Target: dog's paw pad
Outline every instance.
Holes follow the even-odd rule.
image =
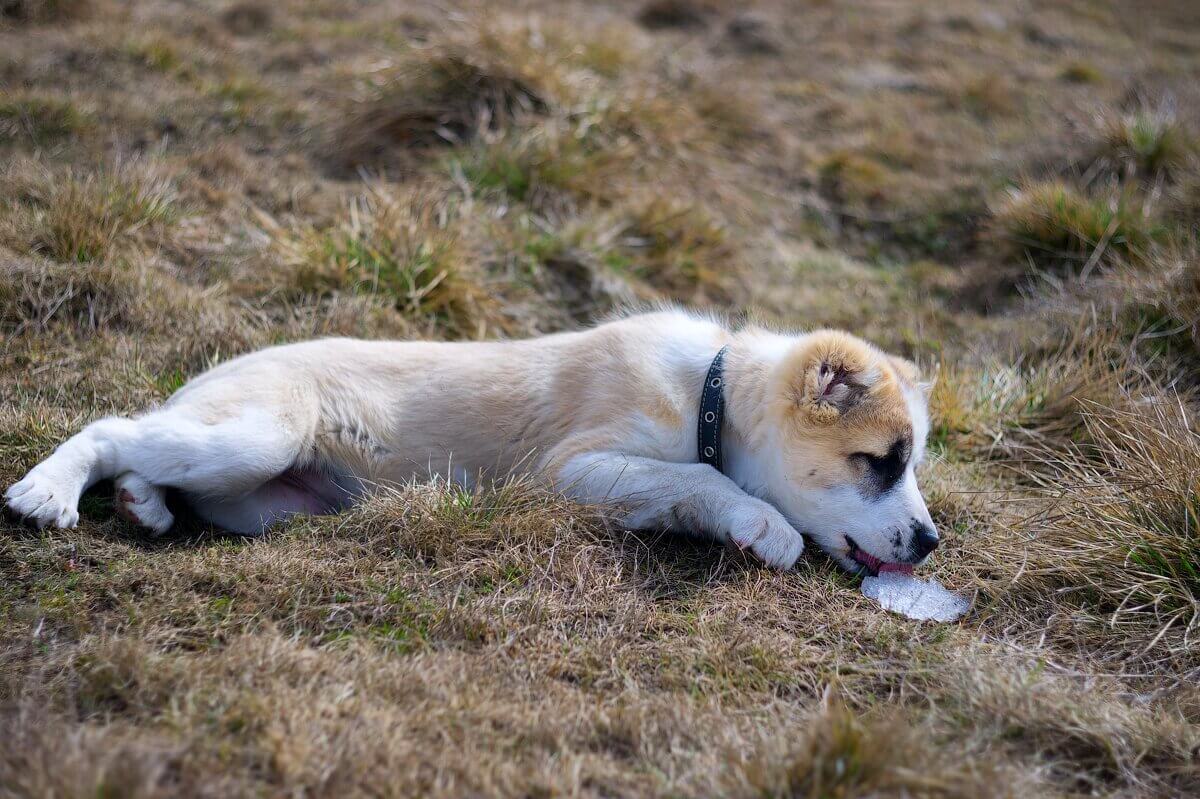
[[[114,505],[117,514],[133,524],[146,528],[155,536],[165,533],[174,524],[174,517],[166,506],[164,490],[133,473],[128,473],[117,478],[115,482],[116,494]]]

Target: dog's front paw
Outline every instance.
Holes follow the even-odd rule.
[[[774,507],[765,502],[757,501],[733,511],[730,519],[729,540],[742,550],[748,550],[769,567],[779,569],[790,569],[796,562],[805,548],[803,538]]]
[[[78,494],[74,487],[57,480],[36,468],[5,492],[6,505],[10,512],[20,518],[31,522],[41,529],[51,524],[64,529],[76,526],[79,516],[77,508]]]

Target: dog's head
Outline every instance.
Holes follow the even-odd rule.
[[[925,561],[939,540],[914,472],[923,457],[929,425],[927,406],[929,389],[910,362],[888,355],[849,334],[821,330],[799,340],[772,371],[767,384],[766,427],[773,434],[762,443],[772,466],[764,476],[771,501],[802,531],[845,568],[854,571],[906,570]]]

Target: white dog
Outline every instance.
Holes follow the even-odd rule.
[[[592,329],[525,340],[488,343],[384,342],[332,339],[275,347],[233,359],[192,380],[159,408],[136,418],[103,418],[76,434],[5,493],[9,510],[41,526],[74,527],[81,493],[98,480],[114,479],[119,512],[158,535],[174,522],[163,489],[178,488],[198,515],[227,530],[252,536],[293,515],[337,512],[369,486],[440,476],[465,483],[518,470],[535,470],[575,499],[611,505],[630,528],[672,528],[734,543],[775,568],[791,568],[803,550],[805,533],[847,570],[907,571],[924,560],[939,542],[915,476],[928,429],[927,394],[914,366],[843,332],[785,335],[756,328],[732,331],[714,321],[673,310],[615,320]]]

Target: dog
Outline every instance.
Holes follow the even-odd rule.
[[[939,539],[914,473],[925,455],[929,388],[912,362],[892,356],[847,333],[827,330],[790,335],[752,326],[734,330],[711,318],[670,309],[626,316],[585,330],[503,342],[394,342],[328,339],[272,347],[232,359],[192,379],[159,408],[138,417],[97,420],[60,446],[4,494],[9,511],[40,526],[74,527],[81,493],[99,480],[113,479],[118,513],[157,535],[173,525],[164,490],[177,489],[198,516],[233,533],[254,536],[297,514],[335,514],[377,485],[438,478],[469,486],[492,476],[531,471],[545,476],[554,488],[581,502],[608,506],[627,528],[679,530],[733,544],[773,568],[793,567],[809,539],[852,572],[910,571],[927,560]]]

